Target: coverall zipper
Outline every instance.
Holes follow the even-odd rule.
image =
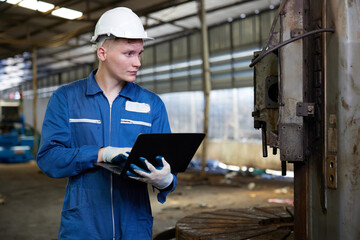
[[[115,228],[114,213],[113,196],[113,175],[114,174],[110,173],[111,189],[110,187],[111,195],[111,201],[112,217],[113,233],[113,240],[115,240]],[[112,102],[109,102],[110,109],[110,113],[109,130],[109,146],[111,146],[111,125],[112,109]]]

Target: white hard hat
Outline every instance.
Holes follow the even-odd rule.
[[[136,39],[154,39],[147,36],[147,34],[144,30],[144,28],[140,19],[131,9],[124,7],[119,7],[106,11],[100,18],[95,27],[94,35],[92,37],[90,41],[93,43],[97,42],[100,36],[105,35],[109,37],[114,36],[119,38]]]

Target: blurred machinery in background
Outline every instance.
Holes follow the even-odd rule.
[[[11,163],[26,162],[30,160],[34,159],[32,151],[34,140],[33,136],[25,136],[30,135],[25,127],[25,123],[24,118],[22,112],[22,99],[15,101],[0,101],[0,163]]]
[[[254,58],[250,66],[254,68],[254,127],[262,130],[263,156],[266,158],[268,146],[272,148],[275,155],[279,149],[283,173],[286,174],[286,163],[294,164],[294,189],[295,239],[360,239],[360,229],[357,225],[360,221],[360,88],[360,1],[324,0],[320,1],[300,0],[283,0],[280,6],[268,39],[262,51],[254,52]],[[278,32],[273,31],[279,18]]]

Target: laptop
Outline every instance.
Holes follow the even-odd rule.
[[[155,156],[163,156],[168,163],[170,164],[172,173],[184,172],[187,168],[189,164],[204,138],[206,134],[202,133],[145,133],[143,134],[139,134],[133,146],[128,158],[124,164],[105,163],[103,162],[94,164],[118,175],[126,175],[126,171],[130,169],[130,164],[133,163],[144,169],[147,169],[141,161],[139,161],[139,157],[144,157],[152,164],[156,166]]]

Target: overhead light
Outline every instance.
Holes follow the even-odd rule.
[[[64,18],[71,20],[81,17],[83,14],[82,12],[70,9],[63,7],[60,8],[55,10],[51,12],[52,15]]]
[[[22,0],[7,0],[6,2],[10,4],[16,4],[20,2]]]
[[[37,5],[38,9],[37,10],[41,12],[47,12],[55,7],[53,4],[41,1],[38,1]]]
[[[34,0],[24,0],[19,3],[19,6],[30,9],[35,10],[37,10],[41,12],[46,12],[54,8],[55,6],[52,4],[46,2]]]
[[[30,9],[35,10],[37,10],[37,0],[24,0],[20,2],[19,5],[19,6]]]

